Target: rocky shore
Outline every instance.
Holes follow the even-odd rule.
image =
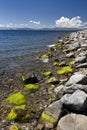
[[[35,57],[34,63],[31,64],[31,66],[25,67],[22,71],[15,74],[11,75],[11,78],[8,74],[8,78],[4,80],[4,75],[3,73],[1,78],[0,97],[1,106],[0,104],[0,130],[86,130],[87,128],[87,72],[87,30],[83,30],[85,31],[81,31],[70,33],[72,34],[67,34],[63,39],[59,39],[58,43],[56,43],[53,45],[49,45],[47,50],[43,54],[38,52],[36,56]]]

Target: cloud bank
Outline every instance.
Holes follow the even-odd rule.
[[[33,21],[31,20],[28,22],[39,25],[40,23],[40,21]]]
[[[74,17],[70,19],[70,18],[62,16],[63,17],[59,17],[61,18],[55,21],[55,23],[56,27],[67,28],[77,28],[86,27],[87,23],[87,22],[83,23],[85,22],[82,22],[81,17],[79,16]]]

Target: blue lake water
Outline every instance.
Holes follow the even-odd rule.
[[[35,52],[39,50],[41,50],[48,45],[51,44],[56,43],[54,42],[58,41],[58,36],[61,36],[65,34],[67,32],[61,31],[36,31],[20,30],[0,30],[0,59],[8,58],[18,56],[30,54]]]

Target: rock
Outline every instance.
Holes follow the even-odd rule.
[[[63,102],[64,107],[71,111],[79,112],[84,110],[87,109],[87,94],[84,92],[80,90],[76,90],[73,94],[65,94],[61,99],[62,104]]]
[[[87,56],[87,52],[85,51],[81,51],[83,52],[80,52],[78,56],[83,57],[83,56]]]
[[[19,130],[18,126],[13,125],[11,126],[10,126],[8,130]]]
[[[58,124],[57,129],[58,130],[86,130],[87,128],[87,116],[82,115],[78,114],[69,114],[61,118]]]
[[[44,130],[44,125],[42,124],[38,124],[36,128],[34,129],[37,130]]]
[[[54,91],[58,97],[59,98],[61,98],[64,94],[69,93],[67,94],[72,94],[72,93],[76,91],[74,90],[79,90],[77,89],[87,92],[87,85],[75,84],[70,85],[72,86],[67,86],[61,85],[55,88]]]
[[[17,105],[22,105],[27,103],[26,99],[24,95],[22,93],[18,92],[18,93],[13,94],[9,96],[6,100],[7,103],[9,103]]]
[[[86,62],[86,56],[80,56],[82,57],[78,56],[80,57],[76,57],[74,62],[77,63],[82,63]]]
[[[59,64],[63,67],[64,66],[67,66],[67,62],[66,61],[63,61]]]
[[[63,112],[63,107],[61,102],[59,101],[55,101],[57,102],[54,102],[48,106],[42,114],[41,117],[46,127],[47,123],[48,123],[52,124],[49,126],[52,126],[53,129],[53,125],[54,127],[57,123]]]
[[[67,81],[65,85],[68,86],[72,85],[73,84],[78,84],[87,85],[87,76],[83,74],[75,73],[77,74],[72,75],[68,81]]]
[[[85,44],[81,44],[81,47],[83,47],[87,48],[87,43],[83,43]]]
[[[38,83],[38,79],[35,75],[31,75],[30,77],[25,79],[23,75],[22,78],[22,80],[24,84],[31,84]]]
[[[70,44],[69,47],[71,51],[76,50],[81,47],[80,46],[80,45],[77,41],[76,43]]]
[[[41,58],[42,62],[44,63],[48,63],[49,61],[49,59],[47,58]]]
[[[87,68],[87,63],[82,63],[84,64],[80,64],[75,67],[77,68]]]
[[[67,54],[66,57],[71,58],[75,58],[74,54],[75,53],[71,52]]]
[[[54,84],[58,84],[59,82],[59,80],[55,77],[50,77],[47,82],[47,83]]]

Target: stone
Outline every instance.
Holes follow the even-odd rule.
[[[87,52],[85,51],[81,51],[83,52],[80,52],[78,56],[82,57],[83,56],[87,56]]]
[[[42,114],[41,117],[46,127],[47,122],[48,123],[50,123],[52,127],[55,126],[62,115],[63,113],[63,107],[61,102],[60,101],[56,101],[54,102],[48,106]]]
[[[59,80],[55,77],[50,77],[47,82],[47,83],[51,84],[55,84],[54,85],[59,83]]]
[[[19,126],[11,125],[13,126],[10,126],[8,130],[21,130],[17,127]]]
[[[69,47],[71,51],[76,50],[79,48],[80,48],[80,44],[77,42],[75,43],[73,43],[69,45]]]
[[[86,58],[87,60],[86,56],[80,56],[82,57],[78,56],[80,57],[76,57],[74,61],[76,63],[82,63],[86,62]]]
[[[66,57],[71,58],[75,58],[74,54],[75,53],[71,52],[67,54]]]
[[[63,102],[64,107],[71,111],[79,112],[83,111],[87,109],[87,95],[84,91],[78,90],[77,90],[72,94],[65,94],[61,99],[62,104]]]
[[[87,92],[87,85],[75,84],[73,84],[70,86],[61,85],[55,88],[54,91],[59,99],[60,98],[63,96],[63,95],[69,93],[67,94],[72,94],[72,93],[76,91],[74,90],[79,90],[77,89]]]
[[[57,126],[57,130],[86,130],[87,128],[87,116],[86,116],[79,114],[69,114],[61,118]]]
[[[38,83],[38,80],[37,75],[36,77],[33,73],[30,77],[25,79],[23,75],[22,78],[22,80],[24,84],[31,84]]]
[[[76,68],[87,68],[87,63],[83,63],[78,65],[77,64]]]
[[[38,124],[35,130],[44,130],[44,125],[42,124]]]
[[[50,71],[43,72],[43,75],[46,76],[51,76],[52,74],[52,72],[51,71]]]
[[[87,48],[87,43],[83,43],[85,44],[81,44],[81,47],[83,47]]]
[[[72,85],[73,84],[78,84],[87,85],[87,76],[83,74],[75,73],[77,74],[72,75],[68,81],[67,81],[65,85],[68,86]]]

